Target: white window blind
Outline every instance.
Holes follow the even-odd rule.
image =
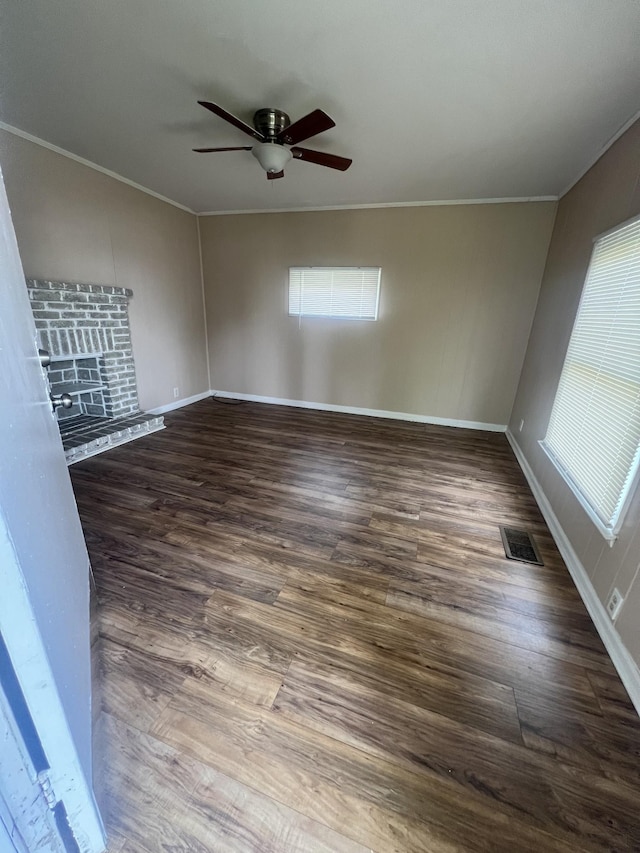
[[[326,317],[376,320],[378,313],[380,278],[380,267],[290,267],[289,272],[289,314],[301,317]]]
[[[636,479],[640,456],[640,216],[596,240],[547,432],[543,445],[604,535],[614,539]]]

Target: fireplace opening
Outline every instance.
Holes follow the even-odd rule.
[[[107,387],[101,365],[103,358],[102,353],[65,356],[51,356],[51,362],[47,373],[52,395],[67,393],[73,398],[74,404],[73,409],[58,408],[57,415],[62,433],[66,422],[89,416],[100,418],[107,417],[104,394]]]

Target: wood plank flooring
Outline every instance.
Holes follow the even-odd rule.
[[[640,850],[640,723],[582,604],[503,435],[274,407],[207,400],[166,416],[168,429],[76,465],[70,470],[97,583],[105,746],[104,783],[111,853],[170,853],[326,851],[330,853],[417,853]],[[498,524],[528,529],[534,534],[544,561],[543,568],[505,560]]]

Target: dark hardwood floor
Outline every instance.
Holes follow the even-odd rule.
[[[640,723],[568,574],[503,435],[274,407],[207,400],[166,416],[168,429],[72,467],[71,473],[97,583],[106,760],[105,778],[111,853],[294,851],[416,853],[640,850]],[[532,531],[545,567],[506,561],[498,528],[500,523]]]

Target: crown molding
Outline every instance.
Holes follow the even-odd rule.
[[[20,129],[0,121],[0,129],[31,142],[81,164],[140,191],[161,201],[191,214],[195,214],[194,210],[162,195],[123,176],[44,140]]]
[[[548,202],[558,202],[558,196],[554,195],[546,196],[487,198],[440,200],[341,205],[324,206],[235,210],[207,211],[196,213],[198,217],[281,213],[291,213],[373,209],[444,206],[497,204]]]
[[[492,204],[554,202],[563,198],[584,176],[617,140],[640,118],[640,109],[624,123],[580,172],[570,184],[557,195],[551,195],[520,197],[499,197],[375,203],[277,208],[206,211],[196,211],[189,207],[156,192],[121,175],[7,123],[0,121],[0,129],[54,152],[125,184],[170,205],[199,217],[277,213],[294,213],[351,210],[420,207]]]
[[[640,119],[640,109],[626,121],[606,143],[599,151],[589,162],[588,164],[568,186],[563,191],[559,193],[558,199],[561,199],[570,192],[573,188],[613,145],[633,124]]]

